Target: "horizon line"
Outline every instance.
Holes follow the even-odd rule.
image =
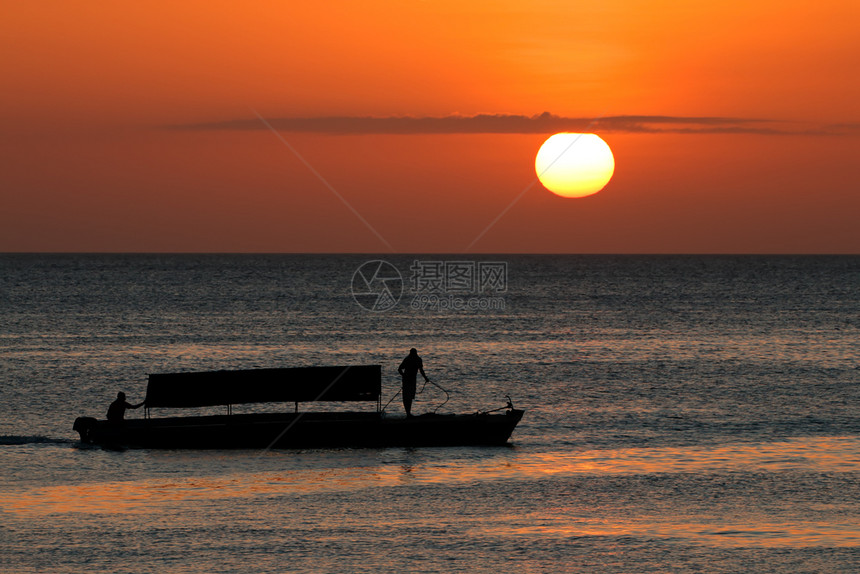
[[[371,251],[366,252],[330,251],[321,252],[259,251],[0,251],[0,256],[17,255],[157,255],[197,256],[210,255],[216,256],[239,255],[260,256],[264,255],[341,256],[358,256],[389,257],[422,255],[465,256],[503,255],[522,256],[532,255],[539,256],[677,256],[686,257],[709,256],[728,256],[732,257],[743,256],[785,256],[789,257],[816,256],[832,257],[837,256],[855,257],[860,256],[860,252],[843,253],[835,252],[670,252],[510,252],[494,251],[469,253],[458,251],[379,252]]]

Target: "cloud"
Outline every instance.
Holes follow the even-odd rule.
[[[856,130],[856,126],[845,124],[825,126],[817,128],[754,118],[664,116],[656,115],[625,115],[590,118],[562,117],[546,112],[533,116],[502,114],[454,115],[438,117],[374,117],[352,116],[297,117],[265,118],[272,128],[284,132],[299,132],[341,135],[376,134],[543,134],[566,131],[574,132],[712,134],[807,135],[837,135]],[[196,130],[263,130],[268,128],[258,117],[213,122],[171,126],[175,129]]]

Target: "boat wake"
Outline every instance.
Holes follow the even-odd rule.
[[[30,436],[12,435],[0,435],[0,446],[24,445],[33,444],[59,444],[68,445],[73,444],[78,441],[70,439],[49,437],[37,435]]]

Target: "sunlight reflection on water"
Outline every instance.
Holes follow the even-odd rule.
[[[98,514],[122,511],[156,512],[165,507],[192,501],[249,498],[282,494],[301,495],[407,485],[450,485],[509,480],[537,480],[547,477],[587,475],[651,475],[685,473],[802,471],[824,473],[860,472],[860,439],[853,437],[817,437],[770,443],[732,444],[708,447],[606,449],[577,452],[522,452],[515,449],[499,449],[489,456],[436,459],[404,464],[380,464],[339,468],[294,468],[287,470],[229,474],[225,476],[186,476],[182,478],[151,478],[129,481],[100,482],[28,488],[0,494],[0,506],[18,515],[37,515],[76,512]],[[270,455],[290,457],[289,452]],[[730,533],[718,535],[731,538]]]
[[[774,547],[855,547],[860,545],[860,527],[855,521],[825,522],[795,520],[788,522],[766,522],[767,517],[762,517],[765,521],[752,524],[747,520],[735,523],[727,522],[723,516],[716,515],[711,517],[700,516],[689,522],[680,516],[668,521],[666,517],[652,516],[632,520],[617,516],[604,520],[583,516],[558,516],[551,519],[537,516],[511,517],[511,524],[502,525],[483,532],[502,536],[564,539],[589,536],[659,538],[671,540],[686,540],[694,543],[722,547],[747,547],[751,546]]]

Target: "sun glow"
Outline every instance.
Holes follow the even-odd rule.
[[[584,197],[598,192],[605,187],[613,175],[615,165],[614,158],[608,144],[595,134],[567,133],[558,133],[547,139],[538,151],[535,162],[535,170],[540,181],[547,189],[563,197]]]

